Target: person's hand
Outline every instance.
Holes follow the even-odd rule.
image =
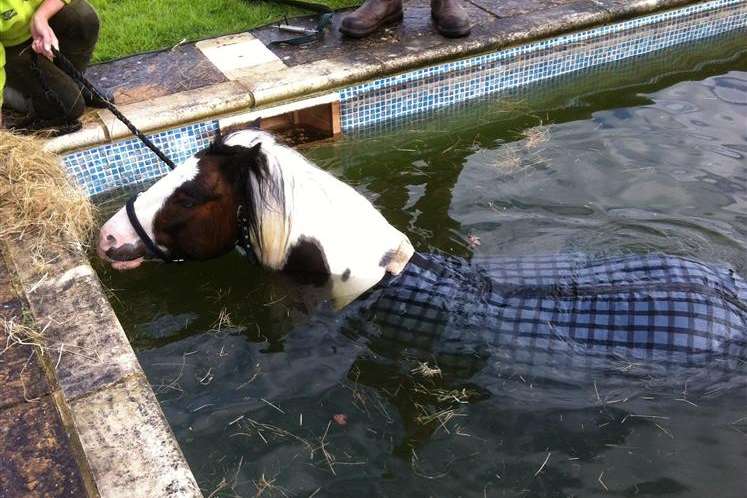
[[[50,26],[47,17],[43,15],[41,11],[37,11],[37,13],[33,16],[30,28],[33,41],[32,48],[35,52],[46,57],[51,61],[54,56],[52,52],[52,46],[59,51],[59,42],[54,32]]]

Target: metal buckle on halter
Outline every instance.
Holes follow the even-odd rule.
[[[136,214],[134,206],[136,199],[143,193],[141,192],[128,199],[125,205],[126,209],[126,213],[131,224],[141,241],[146,247],[146,249],[166,263],[180,263],[184,261],[183,259],[179,259],[173,258],[160,249],[143,228]]]
[[[244,256],[245,256],[250,263],[256,265],[258,261],[251,247],[247,225],[248,221],[243,214],[244,205],[240,203],[237,209],[236,214],[239,233],[239,238],[236,243],[237,250]]]

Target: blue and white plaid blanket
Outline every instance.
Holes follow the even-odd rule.
[[[707,265],[685,258],[662,255],[640,255],[601,259],[592,259],[582,255],[487,259],[467,261],[455,257],[416,253],[401,274],[387,278],[360,300],[368,320],[376,324],[378,336],[438,355],[499,356],[517,362],[532,365],[567,362],[569,367],[581,367],[600,358],[617,358],[629,361],[652,361],[691,366],[718,364],[727,368],[743,365],[747,357],[747,283],[731,269]]]

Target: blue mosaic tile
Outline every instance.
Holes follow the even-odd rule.
[[[91,196],[124,186],[149,180],[162,176],[168,171],[168,167],[164,164],[136,138],[121,141],[70,154],[64,157],[64,162],[71,175],[85,190]],[[208,121],[169,130],[149,136],[155,145],[162,149],[168,157],[178,164],[207,146],[218,131],[218,120]]]
[[[340,91],[342,130],[348,132],[404,116],[426,112],[567,74],[647,54],[680,44],[694,41],[742,28],[747,27],[747,3],[743,0],[715,0],[668,11],[522,45],[479,56],[446,63],[380,79],[349,87]]]

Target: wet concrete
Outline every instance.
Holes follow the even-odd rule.
[[[88,496],[73,448],[57,408],[53,391],[40,361],[38,351],[34,346],[18,344],[9,337],[4,327],[0,327],[0,495],[4,498],[37,496],[42,497],[77,497]],[[23,302],[17,295],[11,283],[10,275],[0,253],[0,320],[22,320]]]
[[[414,55],[420,52],[459,44],[465,41],[476,41],[487,39],[502,31],[513,30],[524,24],[522,17],[546,12],[550,9],[568,11],[582,9],[603,9],[590,1],[566,0],[474,0],[462,2],[474,25],[468,38],[457,40],[444,38],[434,30],[430,15],[430,0],[409,0],[404,7],[404,19],[402,23],[381,30],[363,39],[350,39],[340,33],[339,26],[346,12],[337,13],[332,27],[326,35],[324,41],[307,45],[301,48],[280,46],[272,49],[289,67],[319,60],[344,60],[351,63],[381,61]],[[287,36],[273,27],[263,27],[252,32],[256,37],[267,43]],[[292,23],[310,28],[314,26],[314,18],[294,19]]]

